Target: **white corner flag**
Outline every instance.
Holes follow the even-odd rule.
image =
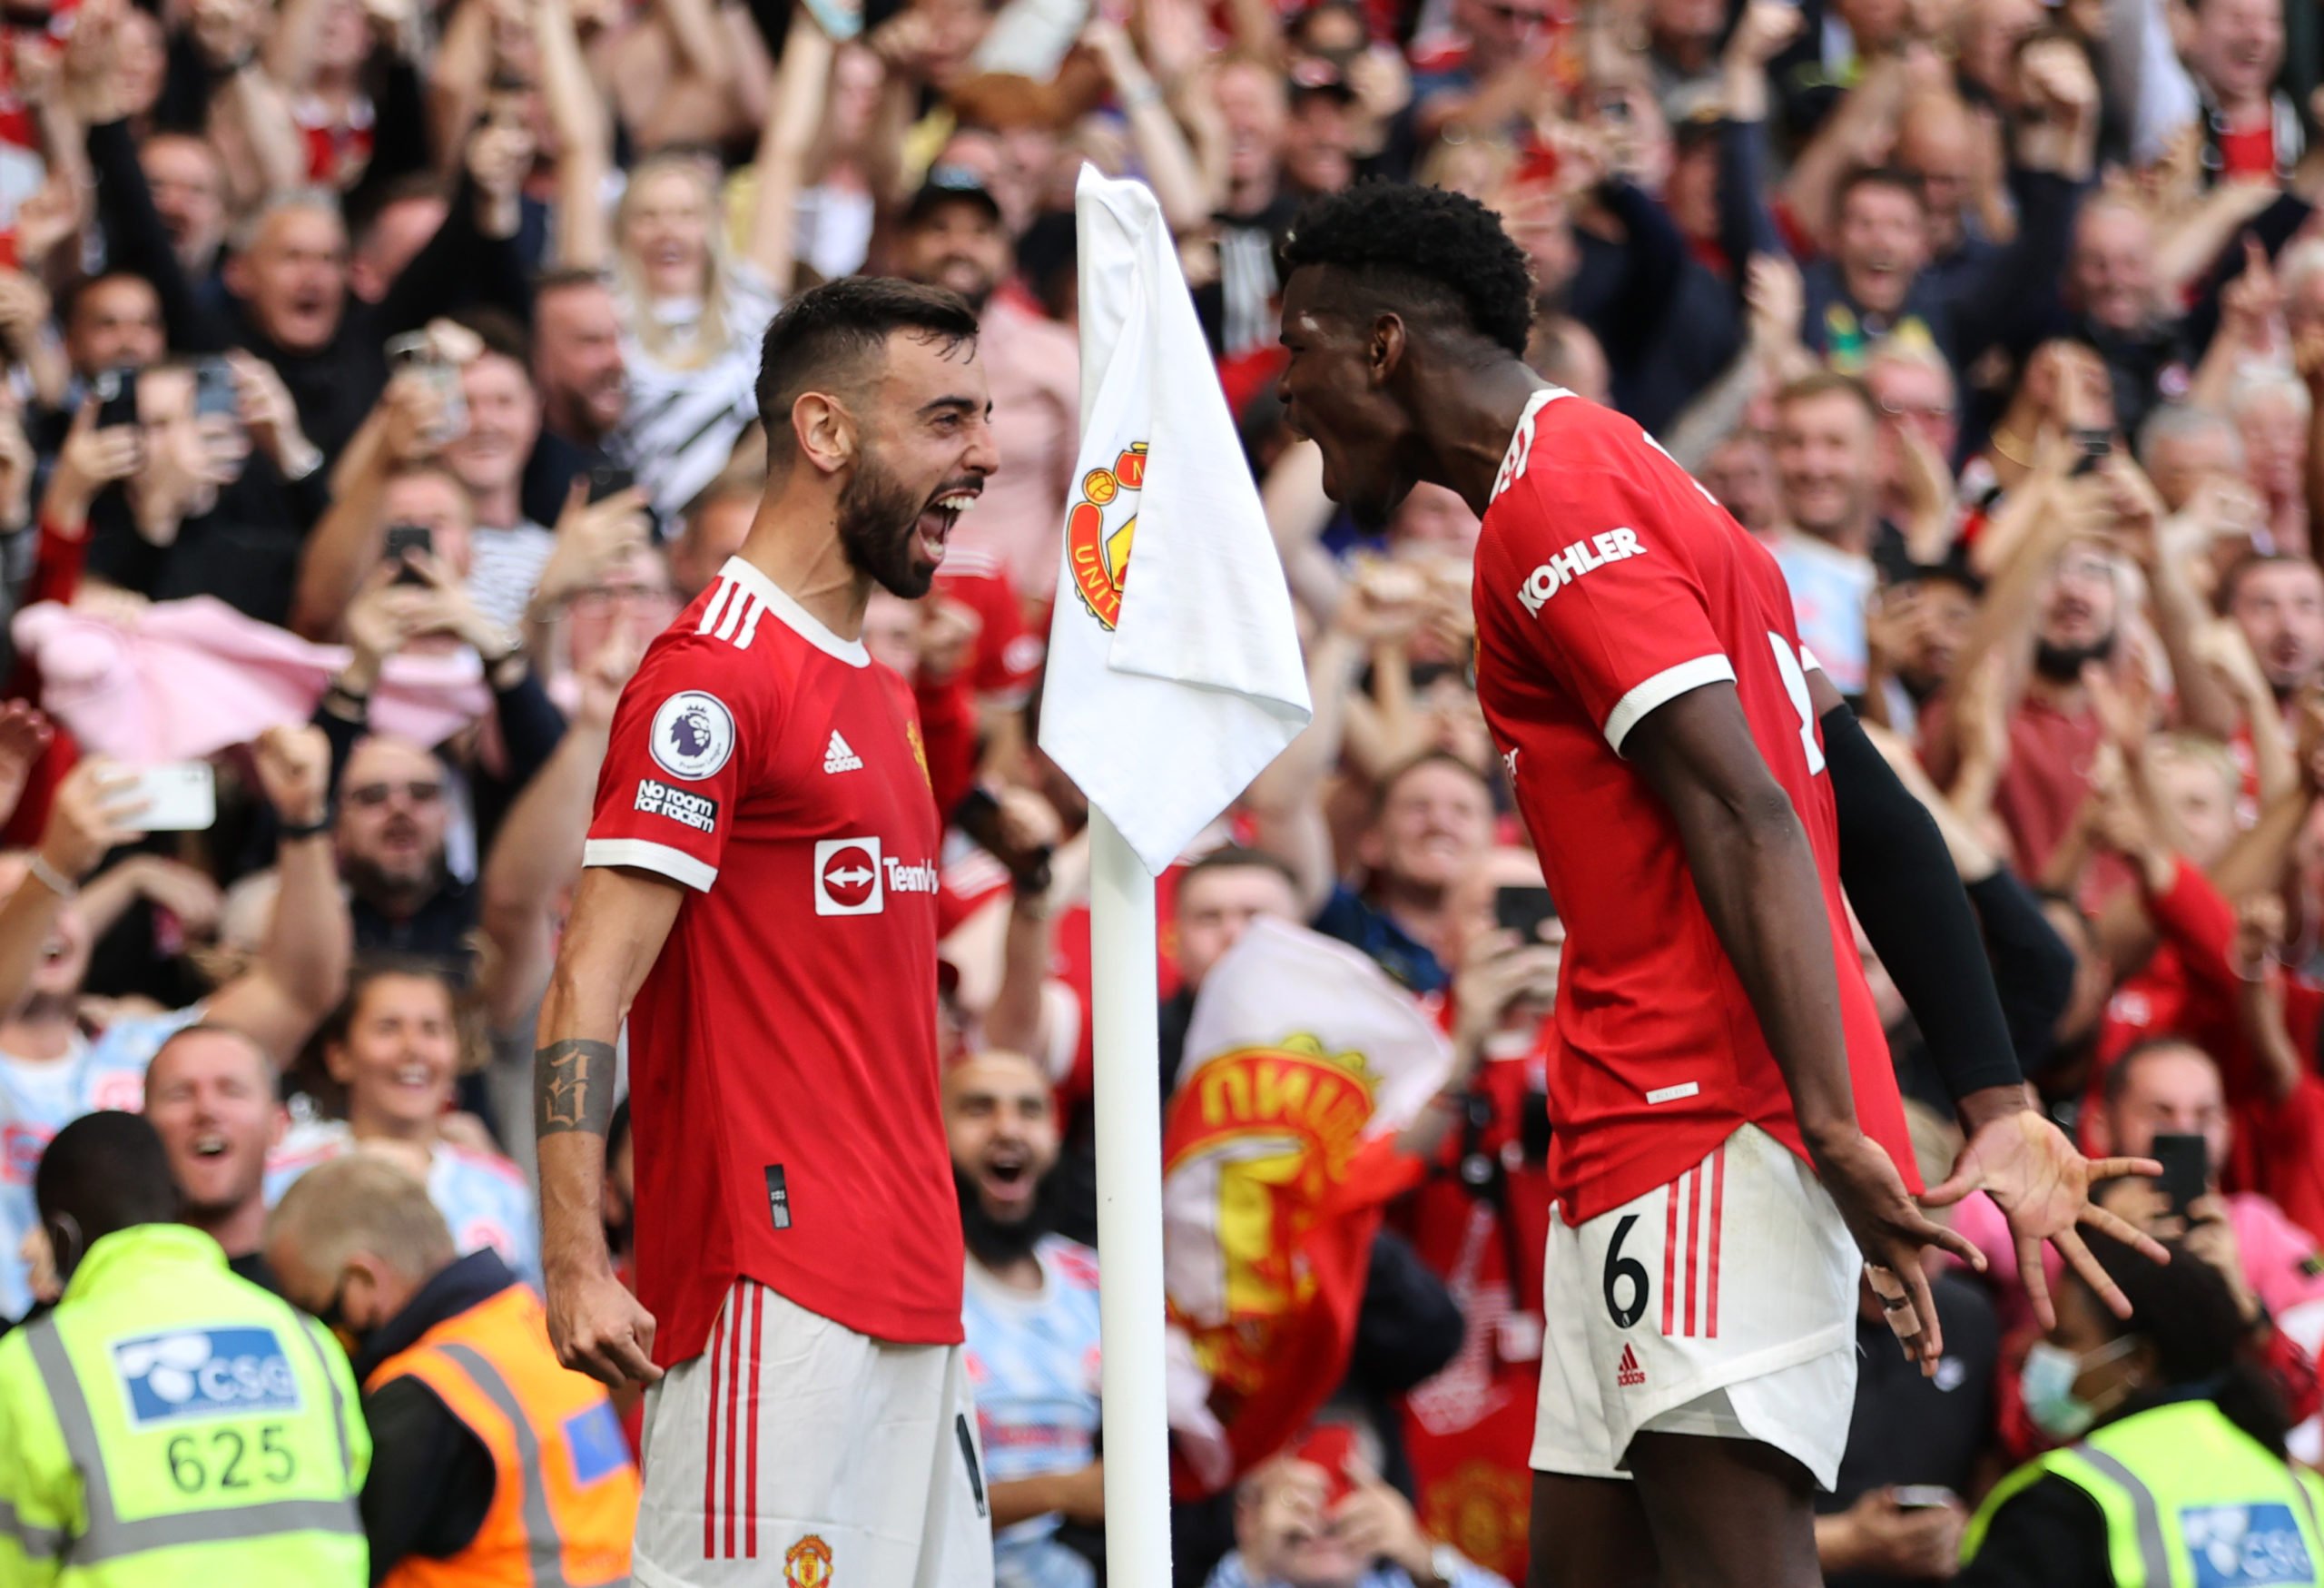
[[[1158,874],[1305,725],[1311,709],[1285,578],[1157,202],[1142,183],[1105,179],[1085,164],[1077,191],[1081,367],[1081,440],[1069,504],[1041,715],[1040,745],[1110,819],[1151,873]]]
[[[1154,880],[1308,722],[1310,705],[1285,579],[1157,202],[1141,183],[1108,180],[1085,164],[1077,189],[1081,369],[1081,442],[1068,511],[1040,717],[1039,745],[1090,800],[1093,999],[1108,1581],[1116,1588],[1162,1588],[1171,1581]]]

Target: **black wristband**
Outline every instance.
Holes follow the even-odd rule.
[[[328,810],[320,818],[310,824],[280,823],[278,829],[278,838],[282,841],[302,840],[327,833],[333,824],[331,814]]]

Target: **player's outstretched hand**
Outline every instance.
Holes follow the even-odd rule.
[[[1934,1376],[1943,1349],[1941,1328],[1920,1255],[1926,1247],[1939,1247],[1982,1270],[1986,1259],[1965,1238],[1929,1219],[1915,1202],[1886,1149],[1860,1131],[1837,1144],[1818,1144],[1815,1157],[1816,1170],[1866,1260],[1868,1276],[1908,1360],[1917,1360],[1925,1376]]]
[[[1950,1207],[1977,1189],[1984,1189],[2004,1213],[2015,1241],[2020,1272],[2038,1320],[2046,1331],[2056,1325],[2043,1261],[2042,1244],[2051,1243],[2116,1316],[2129,1317],[2131,1303],[2082,1241],[2075,1227],[2084,1222],[2159,1262],[2168,1262],[2168,1253],[2148,1235],[2089,1198],[2091,1183],[2125,1176],[2160,1176],[2162,1167],[2152,1159],[2125,1157],[2086,1159],[2055,1125],[2031,1107],[2002,1113],[1979,1126],[1964,1149],[1948,1180],[1923,1195],[1924,1207]]]
[[[551,1339],[562,1366],[617,1389],[629,1383],[652,1384],[663,1376],[650,1359],[656,1325],[653,1317],[610,1272],[600,1272],[581,1277],[548,1276],[547,1311]]]

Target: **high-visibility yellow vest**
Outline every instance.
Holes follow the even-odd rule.
[[[366,1380],[367,1394],[405,1376],[419,1378],[475,1435],[491,1455],[495,1471],[494,1496],[477,1534],[465,1550],[445,1561],[409,1555],[387,1575],[387,1588],[596,1588],[628,1580],[640,1484],[618,1419],[602,1386],[561,1366],[551,1343],[541,1302],[526,1285],[516,1284],[428,1329],[413,1346],[381,1363]]]
[[[1963,1560],[1974,1559],[2000,1505],[2041,1476],[2058,1475],[2090,1495],[2106,1518],[2112,1579],[2122,1588],[2209,1588],[2244,1583],[2313,1588],[2324,1585],[2324,1481],[2276,1457],[2238,1428],[2209,1400],[2191,1400],[2164,1406],[2106,1425],[2075,1446],[2050,1453],[2012,1473],[1988,1496],[1964,1534]]]
[[[321,1327],[278,1297],[229,1272],[224,1253],[209,1236],[180,1225],[150,1225],[114,1233],[94,1242],[54,1312],[0,1338],[0,1586],[56,1583],[72,1588],[365,1588],[369,1557],[357,1502],[371,1451],[345,1354]]]

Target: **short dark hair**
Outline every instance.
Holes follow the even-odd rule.
[[[271,1086],[278,1082],[279,1067],[273,1055],[259,1041],[241,1030],[212,1021],[203,1020],[182,1026],[172,1032],[156,1049],[145,1072],[149,1087],[152,1075],[164,1055],[183,1043],[202,1037],[223,1038],[247,1050],[259,1059],[264,1077]]]
[[[1282,248],[1286,274],[1309,265],[1334,268],[1408,315],[1432,314],[1447,325],[1477,336],[1521,360],[1526,352],[1534,313],[1534,281],[1526,256],[1490,210],[1464,193],[1414,185],[1368,181],[1311,202],[1297,218]]]
[[[2157,1054],[2171,1052],[2188,1052],[2205,1059],[2217,1070],[2219,1065],[2200,1044],[2183,1036],[2165,1035],[2146,1039],[2131,1047],[2108,1069],[2101,1083],[2102,1103],[2110,1110],[2119,1104],[2129,1090],[2133,1072],[2140,1064]]]
[[[60,326],[69,328],[84,300],[98,289],[123,282],[133,282],[143,287],[159,301],[159,293],[150,278],[134,271],[114,268],[94,276],[82,278],[65,291],[59,302],[56,321]]]
[[[1905,193],[1919,206],[1925,210],[1925,193],[1920,177],[1896,167],[1859,165],[1846,173],[1835,192],[1832,202],[1832,215],[1836,220],[1843,212],[1849,199],[1857,189],[1867,186],[1887,187]]]
[[[140,1114],[106,1110],[84,1115],[65,1126],[46,1145],[34,1173],[34,1198],[43,1221],[64,1215],[77,1227],[83,1244],[81,1254],[103,1236],[143,1225],[173,1222],[182,1206],[164,1149],[153,1127]]]
[[[1216,872],[1238,869],[1265,870],[1277,875],[1297,891],[1298,883],[1296,875],[1287,862],[1271,852],[1235,843],[1227,843],[1211,851],[1186,866],[1179,875],[1177,897],[1183,898],[1185,886],[1196,878]]]
[[[2316,570],[2317,564],[2305,556],[2281,551],[2252,551],[2237,559],[2221,576],[2217,595],[2217,608],[2222,614],[2229,612],[2239,595],[2241,583],[2254,571],[2269,566],[2293,566]]]
[[[1877,425],[1881,412],[1866,384],[1855,376],[1832,370],[1819,370],[1809,372],[1782,386],[1775,394],[1774,404],[1777,409],[1803,401],[1831,395],[1843,395],[1852,399],[1861,409],[1868,422]]]
[[[1394,789],[1411,774],[1432,765],[1443,766],[1455,771],[1476,784],[1491,798],[1492,784],[1487,775],[1452,752],[1441,748],[1430,748],[1412,756],[1387,770],[1375,784],[1368,818],[1376,821],[1384,811]]]
[[[825,282],[794,298],[770,323],[764,336],[755,396],[767,435],[771,467],[789,457],[792,445],[788,412],[800,396],[816,385],[852,377],[858,365],[883,350],[890,335],[903,330],[942,344],[946,354],[976,339],[979,329],[975,313],[956,292],[892,278],[850,276]]]
[[[482,344],[484,352],[503,357],[528,369],[531,362],[530,333],[523,322],[506,311],[489,306],[479,306],[464,311],[451,318],[458,323],[474,333]]]
[[[611,282],[606,272],[599,269],[586,267],[562,267],[541,273],[534,281],[533,293],[535,301],[550,292],[586,287],[611,289]]]
[[[441,962],[417,954],[380,952],[360,956],[350,974],[346,992],[317,1033],[314,1044],[316,1051],[347,1042],[355,1020],[374,983],[389,979],[408,979],[431,981],[442,986],[457,1017],[462,991],[455,976]]]

